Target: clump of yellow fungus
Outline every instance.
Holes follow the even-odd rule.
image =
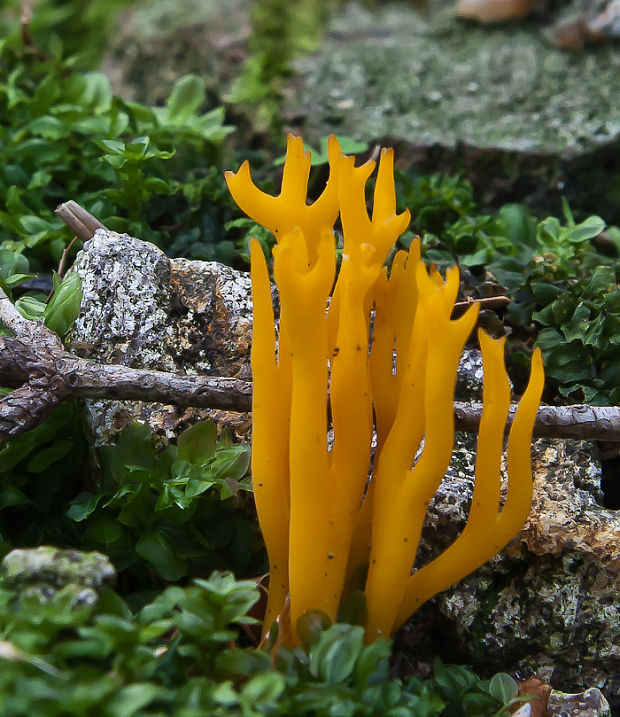
[[[422,263],[418,241],[394,256],[389,272],[386,266],[388,254],[409,223],[409,212],[396,213],[392,150],[382,150],[376,182],[372,218],[366,212],[365,185],[376,163],[354,167],[354,158],[343,155],[335,137],[329,139],[330,178],[321,196],[309,206],[306,199],[311,159],[300,138],[289,136],[281,193],[273,198],[253,185],[247,161],[237,173],[227,172],[228,187],[241,209],[275,234],[273,274],[280,298],[280,317],[276,327],[267,262],[258,241],[251,243],[251,269],[254,316],[252,356],[253,388],[253,433],[252,472],[257,511],[271,566],[265,629],[286,614],[291,642],[299,641],[294,629],[303,613],[320,610],[335,622],[342,599],[361,586],[366,596],[366,634],[369,641],[392,634],[423,602],[484,564],[518,532],[528,515],[532,497],[530,446],[533,425],[544,383],[540,351],[534,351],[530,380],[510,429],[507,453],[508,488],[502,505],[500,497],[504,431],[510,404],[510,391],[503,358],[504,339],[495,340],[479,330],[484,372],[483,405],[475,471],[475,488],[468,521],[460,537],[441,555],[418,571],[412,572],[426,510],[450,463],[454,439],[453,403],[458,361],[478,316],[475,304],[458,319],[451,318],[459,283],[458,268],[449,269],[445,278]],[[336,244],[332,229],[339,214],[344,238],[341,267],[337,271]]]

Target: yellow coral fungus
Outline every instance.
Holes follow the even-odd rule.
[[[396,214],[392,150],[382,151],[370,218],[366,210],[365,187],[375,162],[355,168],[353,158],[342,155],[335,137],[329,140],[330,179],[322,195],[310,206],[305,200],[311,159],[299,138],[289,137],[281,194],[268,197],[252,183],[248,164],[226,175],[230,191],[241,208],[275,234],[273,275],[281,298],[277,333],[267,265],[258,242],[252,242],[252,279],[254,310],[252,365],[254,386],[252,471],[257,510],[270,561],[270,583],[265,628],[286,615],[294,629],[303,613],[319,609],[334,621],[347,594],[361,586],[366,594],[366,639],[391,635],[423,602],[487,561],[517,533],[528,514],[532,493],[529,445],[544,378],[539,352],[534,355],[530,382],[515,416],[508,443],[508,490],[502,507],[500,501],[502,446],[510,398],[503,358],[503,342],[479,333],[484,365],[484,406],[478,442],[475,490],[468,523],[456,542],[427,566],[411,573],[427,508],[450,462],[454,438],[453,400],[458,360],[477,319],[476,306],[454,321],[451,316],[459,285],[458,269],[449,269],[445,279],[422,264],[418,241],[394,256],[389,274],[385,266],[389,252],[410,221],[408,212]],[[344,241],[341,266],[337,272],[333,225],[340,212]],[[297,641],[295,630],[283,625],[284,633]]]

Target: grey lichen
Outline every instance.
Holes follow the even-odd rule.
[[[75,346],[87,346],[85,356],[106,363],[195,375],[223,376],[250,379],[251,294],[249,274],[237,271],[218,263],[169,258],[153,244],[105,230],[98,230],[78,256],[74,265],[83,282],[82,310],[73,330],[72,341]],[[98,445],[110,442],[123,427],[136,420],[146,422],[164,439],[171,439],[183,428],[200,419],[210,418],[243,432],[247,427],[247,417],[206,409],[196,409],[133,401],[112,401],[100,399],[86,402],[86,410],[94,441]]]

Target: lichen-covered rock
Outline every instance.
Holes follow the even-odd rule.
[[[539,677],[556,687],[572,690],[598,686],[615,703],[620,695],[620,515],[601,506],[600,467],[590,444],[584,442],[539,440],[533,445],[534,500],[529,519],[520,533],[499,555],[455,587],[440,594],[411,620],[400,639],[407,645],[415,639],[419,644],[426,636],[444,634],[449,648],[443,659],[454,661],[471,661],[479,671],[501,670]],[[429,509],[421,547],[421,564],[449,545],[464,526],[473,488],[474,437],[466,437],[458,444],[452,465]]]
[[[547,707],[547,717],[611,717],[611,709],[609,703],[599,689],[595,688],[590,688],[582,693],[574,694],[568,694],[556,691],[552,692]]]
[[[567,196],[572,206],[603,216],[611,222],[620,218],[620,201],[610,179],[619,172],[620,105],[612,99],[620,93],[620,74],[617,70],[616,47],[606,46],[575,55],[551,46],[542,31],[547,21],[489,28],[457,20],[453,3],[430,0],[427,14],[417,11],[414,3],[345,3],[329,27],[319,51],[295,63],[301,75],[290,80],[288,111],[310,143],[333,132],[368,142],[375,141],[398,147],[396,158],[401,167],[413,163],[417,172],[460,171],[472,181],[482,202],[491,207],[507,201],[525,202],[540,212],[560,212],[559,195]]]
[[[18,592],[22,595],[35,595],[43,601],[48,601],[61,592],[66,596],[70,596],[70,601],[73,606],[94,604],[102,590],[113,585],[116,579],[116,572],[113,565],[105,555],[97,552],[85,552],[48,546],[42,546],[38,548],[13,550],[4,557],[0,566],[0,570],[5,586]]]
[[[250,375],[249,362],[251,315],[250,284],[249,275],[217,263],[170,259],[151,243],[99,229],[77,257],[74,268],[82,279],[83,298],[81,313],[73,328],[72,343],[87,357],[100,362],[197,375],[225,376],[248,379]],[[95,444],[109,443],[123,427],[136,420],[149,424],[158,435],[168,439],[199,419],[211,418],[244,434],[249,426],[248,415],[130,401],[90,400],[86,404]]]

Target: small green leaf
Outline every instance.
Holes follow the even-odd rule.
[[[285,689],[285,683],[284,676],[276,672],[271,672],[264,674],[255,676],[244,685],[241,692],[242,696],[252,705],[257,705],[275,702]]]
[[[42,320],[46,307],[45,303],[36,299],[31,296],[26,295],[21,297],[15,302],[15,306],[24,318],[31,320]]]
[[[153,683],[139,683],[137,682],[121,689],[106,705],[106,713],[119,717],[133,717],[141,712],[142,708],[146,707],[154,701],[169,693],[166,689]]]
[[[604,231],[606,224],[599,216],[591,216],[579,224],[571,228],[567,232],[567,239],[574,243],[584,242],[597,236]]]
[[[3,280],[6,287],[10,288],[14,288],[36,277],[36,275],[32,274],[14,274]]]
[[[105,139],[101,140],[95,140],[95,144],[99,147],[113,154],[122,155],[125,150],[125,143],[119,140],[111,139]]]
[[[492,696],[504,705],[506,705],[512,701],[518,694],[518,686],[514,679],[507,673],[498,673],[491,678],[488,690]]]
[[[391,653],[391,646],[389,641],[384,638],[380,638],[372,644],[365,646],[360,655],[355,666],[354,675],[357,688],[360,690],[368,686],[389,679],[389,660]]]
[[[76,522],[81,522],[90,516],[96,509],[99,504],[105,498],[105,494],[101,493],[95,494],[84,493],[79,495],[71,505],[67,511],[67,516],[72,520]]]
[[[215,664],[218,670],[231,675],[240,675],[249,677],[254,674],[268,671],[272,669],[273,665],[271,657],[265,652],[261,650],[249,650],[230,649],[221,651],[216,657]]]
[[[187,564],[178,554],[168,536],[161,531],[151,531],[144,534],[138,541],[136,545],[136,553],[153,565],[164,579],[173,582],[177,581],[187,574]]]
[[[197,423],[180,434],[177,442],[178,454],[180,458],[190,463],[201,463],[212,457],[215,451],[216,444],[217,430],[215,424],[209,421],[202,421]]]
[[[321,633],[317,642],[311,647],[309,655],[309,663],[312,673],[328,683],[336,684],[345,680],[352,674],[354,667],[363,647],[364,639],[364,629],[359,626],[353,626],[342,624],[335,624],[326,631]]]
[[[112,93],[109,79],[106,74],[99,72],[88,72],[83,75],[84,86],[81,98],[81,102],[92,110],[97,113],[108,111],[110,109],[112,100]]]
[[[30,122],[28,128],[31,134],[40,136],[46,139],[57,141],[65,138],[70,135],[70,129],[61,120],[56,117],[45,115],[37,118]]]
[[[28,260],[20,253],[6,249],[0,249],[0,278],[5,279],[15,274],[19,274],[24,275],[28,273],[29,265]]]
[[[27,469],[33,473],[40,473],[69,453],[74,447],[74,441],[70,440],[60,439],[55,441],[52,445],[38,452],[27,464]]]
[[[123,152],[124,157],[132,161],[136,161],[141,159],[146,155],[150,142],[149,136],[140,136],[125,145]]]
[[[158,177],[148,177],[144,179],[144,187],[155,194],[164,195],[169,195],[174,193],[179,188],[174,184],[166,181]]]
[[[124,530],[121,524],[116,520],[110,516],[104,515],[97,515],[85,530],[84,535],[86,538],[107,547],[111,546],[118,542],[123,535]]]
[[[81,279],[76,272],[70,272],[63,280],[45,308],[43,315],[45,325],[62,337],[66,335],[79,315],[81,307],[82,293]]]
[[[199,108],[204,101],[205,93],[204,82],[199,76],[190,74],[181,78],[176,82],[166,103],[169,111],[169,118],[176,124],[181,124],[188,120],[191,116],[196,114]]]

